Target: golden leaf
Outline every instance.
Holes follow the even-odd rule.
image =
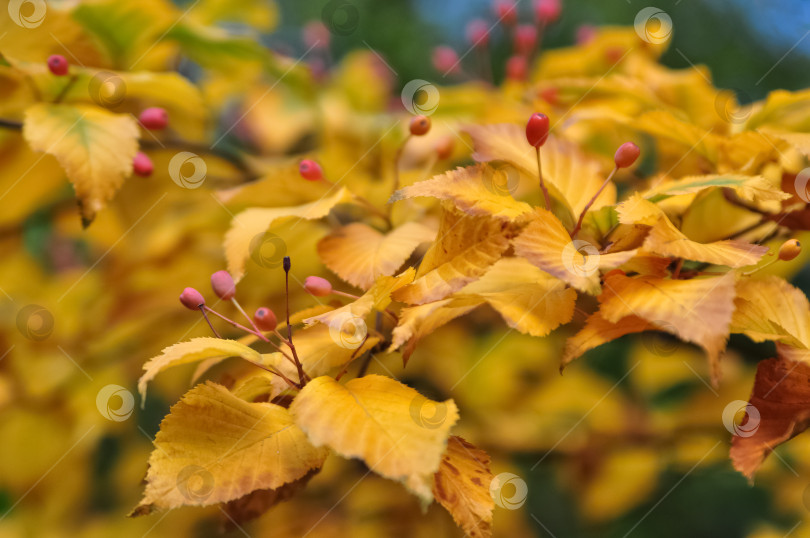
[[[143,406],[146,396],[147,384],[160,372],[170,367],[208,359],[220,359],[230,357],[241,357],[254,362],[260,362],[261,356],[258,352],[247,346],[236,341],[210,337],[202,337],[175,344],[164,349],[161,354],[147,361],[143,366],[144,374],[139,378],[138,387]]]
[[[264,208],[250,208],[238,214],[233,220],[225,238],[224,246],[228,269],[235,281],[239,281],[244,276],[246,259],[251,255],[251,249],[256,238],[265,233],[272,224],[282,219],[296,218],[310,220],[319,219],[326,216],[334,206],[350,201],[352,197],[351,193],[345,188],[341,188],[334,195],[309,203],[292,207]]]
[[[492,184],[492,177],[499,172],[485,164],[452,170],[399,190],[391,198],[391,202],[421,196],[451,201],[458,210],[473,216],[490,216],[505,220],[511,220],[531,211],[531,206],[527,203],[515,200],[508,192],[500,192],[496,187],[497,183],[488,187],[488,181]]]
[[[184,505],[207,505],[235,500],[257,489],[275,489],[303,477],[313,469],[321,468],[329,450],[312,446],[286,408],[268,403],[248,403],[233,395],[220,385],[208,383],[196,387],[187,393],[164,420],[154,442],[156,448],[150,456],[144,498],[131,515],[145,515],[157,509],[169,509]]]
[[[756,342],[774,340],[805,349],[810,348],[810,304],[804,293],[781,278],[774,276],[768,276],[763,278],[739,278],[736,287],[735,310],[731,324],[731,332],[744,334]]]
[[[392,342],[387,352],[392,352],[405,345],[403,352],[403,360],[405,364],[413,352],[418,341],[448,322],[469,312],[484,302],[483,300],[469,304],[468,300],[460,301],[451,298],[402,309],[400,313],[398,326],[393,329],[392,336]]]
[[[113,197],[124,181],[132,172],[132,162],[137,150],[138,124],[131,116],[111,113],[97,106],[76,106],[40,103],[29,107],[26,112],[23,129],[25,138],[34,150],[48,153],[55,156],[73,185],[80,203],[82,219],[86,227],[96,215]]]
[[[325,265],[344,280],[364,290],[369,288],[378,277],[391,275],[402,266],[417,246],[434,239],[436,232],[428,227],[417,222],[408,222],[384,235],[365,223],[353,223],[342,227],[320,241],[318,245],[318,253]]]
[[[584,326],[574,335],[567,339],[561,365],[561,369],[587,351],[625,335],[656,329],[653,325],[644,319],[633,315],[623,317],[614,323],[604,319],[599,311],[588,317]]]
[[[447,449],[442,459],[439,470],[434,477],[433,493],[436,499],[452,516],[457,525],[471,538],[482,538],[491,536],[492,512],[494,508],[494,502],[490,493],[490,485],[494,477],[489,467],[490,459],[487,453],[458,436],[449,436]]]
[[[392,379],[377,375],[370,375],[349,381],[344,387],[329,377],[319,377],[307,383],[289,408],[297,423],[307,434],[315,446],[326,445],[342,456],[362,459],[372,471],[384,477],[399,481],[426,503],[432,501],[433,474],[437,472],[447,443],[448,432],[458,419],[457,407],[453,401],[437,402],[427,399],[414,390]]]

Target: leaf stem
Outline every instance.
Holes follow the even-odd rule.
[[[540,153],[540,146],[535,147],[536,152],[536,156],[538,171],[539,183],[544,197],[545,209],[551,211],[551,203],[549,193],[547,188],[545,185],[542,170],[541,158]]]
[[[283,260],[283,266],[285,273],[285,288],[286,310],[286,319],[288,336],[287,339],[287,344],[292,352],[295,364],[299,377],[299,385],[303,386],[306,375],[305,374],[292,339],[292,328],[290,322],[289,293],[289,272],[291,268],[291,260],[289,256],[285,256]]]
[[[203,304],[198,306],[204,318],[208,324],[212,331],[216,337],[221,339],[222,337],[221,336],[214,327],[207,315],[205,310],[206,306]]]
[[[584,217],[590,208],[604,189],[611,181],[618,169],[615,165],[613,169],[595,194],[588,202],[580,214],[575,227],[571,233],[571,238],[574,239],[581,228]]]

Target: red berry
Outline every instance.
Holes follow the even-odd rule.
[[[427,116],[421,115],[417,115],[412,118],[410,122],[409,128],[411,134],[417,136],[421,136],[425,134],[430,130],[431,124],[431,120]]]
[[[509,80],[522,81],[526,80],[528,71],[528,62],[525,56],[519,55],[508,58],[506,65],[506,75]]]
[[[196,289],[190,287],[186,287],[183,291],[180,296],[180,300],[183,305],[188,308],[192,310],[197,310],[201,306],[205,304],[205,301],[203,297]]]
[[[559,105],[559,89],[556,87],[549,87],[540,91],[540,97],[547,102],[552,105]]]
[[[547,24],[555,22],[560,16],[562,8],[560,0],[535,0],[534,6],[535,10],[535,13],[538,23]]]
[[[152,174],[154,167],[150,158],[144,152],[137,152],[133,160],[133,173],[142,177],[147,177]]]
[[[140,123],[147,129],[152,130],[163,130],[168,124],[168,114],[166,110],[160,107],[152,107],[143,110],[140,115],[139,118]]]
[[[459,71],[459,59],[455,50],[447,46],[439,46],[434,49],[432,55],[432,62],[435,69],[442,73],[450,73]]]
[[[220,270],[211,275],[211,285],[216,295],[223,300],[229,300],[233,298],[235,294],[235,284],[233,279],[229,272],[224,270]]]
[[[489,27],[486,22],[480,19],[476,19],[469,23],[466,28],[466,36],[469,43],[475,47],[485,47],[489,41]]]
[[[539,113],[534,113],[530,118],[526,126],[526,136],[529,143],[534,147],[538,148],[545,144],[549,133],[549,119],[545,114]]]
[[[311,21],[304,26],[302,30],[302,35],[304,43],[307,48],[327,49],[330,44],[330,39],[331,35],[329,29],[320,21]]]
[[[631,142],[626,142],[619,147],[614,156],[614,161],[617,168],[626,168],[632,165],[636,161],[640,154],[640,150],[638,146]]]
[[[277,326],[277,317],[271,309],[264,307],[260,307],[255,311],[253,318],[255,325],[261,330],[267,332],[275,330]]]
[[[48,58],[47,63],[48,67],[52,74],[59,76],[67,75],[69,67],[69,64],[65,57],[61,55],[52,55]]]
[[[517,53],[527,55],[531,53],[536,48],[538,33],[534,25],[523,24],[518,26],[515,30],[514,37],[514,48]]]
[[[305,290],[312,295],[319,297],[329,295],[332,291],[332,287],[330,282],[323,278],[315,276],[309,276],[305,279],[304,286]]]
[[[513,25],[517,22],[518,12],[514,1],[510,0],[496,0],[494,4],[494,11],[495,15],[500,22],[507,25]]]
[[[444,160],[450,158],[453,152],[455,144],[454,140],[452,136],[447,135],[441,138],[436,142],[434,146],[437,153],[437,157],[441,160]]]
[[[309,159],[304,159],[299,165],[299,172],[302,177],[310,181],[317,181],[323,179],[323,171],[318,163]]]

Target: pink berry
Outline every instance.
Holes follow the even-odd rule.
[[[593,25],[588,24],[584,24],[577,28],[576,35],[576,43],[579,45],[584,45],[589,43],[595,39],[597,32],[597,28]]]
[[[447,159],[451,157],[455,146],[455,143],[453,137],[449,135],[446,135],[438,140],[435,144],[434,147],[436,151],[438,159],[443,160]]]
[[[318,163],[309,159],[304,159],[299,165],[299,171],[301,176],[305,179],[311,181],[317,181],[323,179],[323,173],[322,169]]]
[[[133,160],[133,170],[134,174],[143,177],[149,177],[153,172],[154,167],[150,158],[144,152],[137,152]]]
[[[506,75],[508,79],[516,81],[522,81],[526,80],[528,72],[528,62],[525,56],[520,55],[516,55],[508,58],[506,65]]]
[[[183,305],[188,308],[192,310],[198,310],[200,306],[204,305],[205,301],[203,297],[196,289],[190,287],[186,287],[183,291],[180,296],[180,300]]]
[[[494,4],[494,12],[497,19],[502,23],[506,25],[513,25],[517,22],[518,12],[514,1],[510,0],[496,0]]]
[[[320,21],[311,21],[304,26],[302,30],[302,36],[305,46],[309,49],[317,48],[318,49],[327,49],[330,44],[330,30]]]
[[[168,114],[166,110],[160,107],[150,107],[142,111],[139,117],[140,122],[146,129],[153,130],[163,130],[168,124]]]
[[[477,18],[469,23],[466,28],[466,36],[469,43],[475,47],[485,47],[489,41],[489,27],[485,21]]]
[[[277,318],[273,311],[266,307],[259,307],[254,314],[253,319],[256,326],[261,330],[267,332],[275,330],[277,326]]]
[[[536,48],[538,33],[534,25],[523,24],[518,26],[515,30],[514,39],[514,48],[517,53],[527,55],[531,53]]]
[[[631,142],[626,142],[619,147],[614,156],[614,161],[617,168],[626,168],[631,166],[638,158],[640,154],[640,150],[638,146]]]
[[[229,272],[224,270],[220,270],[211,275],[211,284],[215,293],[220,299],[228,301],[234,297],[235,293],[235,283]]]
[[[417,115],[412,118],[409,125],[409,129],[411,134],[415,136],[421,136],[426,134],[430,129],[431,125],[431,121],[429,117],[422,115]]]
[[[69,64],[65,57],[57,54],[58,55],[52,55],[48,58],[47,63],[48,67],[52,74],[58,76],[62,76],[67,75],[69,68]]]
[[[312,295],[320,297],[328,295],[332,292],[332,286],[330,282],[323,278],[315,276],[309,276],[305,279],[304,286],[305,290]]]
[[[561,1],[559,0],[535,0],[534,6],[535,12],[538,23],[547,24],[555,22],[560,16],[562,10]]]
[[[528,142],[535,147],[540,147],[545,144],[549,133],[549,119],[545,114],[535,113],[530,118],[526,126],[526,134]]]
[[[459,59],[455,50],[447,46],[439,46],[434,49],[432,55],[432,62],[434,67],[438,72],[445,73],[459,72]]]

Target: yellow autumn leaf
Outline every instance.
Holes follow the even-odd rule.
[[[124,181],[132,172],[132,162],[138,147],[137,140],[139,133],[137,122],[129,115],[114,114],[96,106],[76,106],[40,103],[32,106],[26,110],[23,128],[24,137],[34,151],[41,151],[55,156],[73,185],[80,203],[83,222],[87,226],[99,211],[111,200]]]
[[[327,449],[313,447],[286,408],[268,403],[249,403],[236,397],[221,385],[206,383],[191,390],[171,409],[154,441],[155,449],[150,456],[144,498],[130,515],[145,515],[155,510],[175,508],[184,505],[208,505],[237,499],[257,489],[274,489],[300,478],[310,471],[321,467],[328,453]]]
[[[318,245],[318,254],[326,266],[347,282],[362,289],[368,289],[379,276],[389,276],[395,273],[410,256],[416,247],[423,243],[433,240],[437,232],[424,225],[416,222],[408,222],[384,234],[363,223],[353,223],[340,228],[321,240]]]
[[[144,374],[139,378],[138,387],[143,406],[145,401],[147,385],[158,373],[170,367],[208,359],[215,360],[230,357],[241,357],[254,362],[261,361],[261,354],[249,347],[236,341],[210,337],[201,337],[175,344],[164,349],[161,354],[147,361],[143,366]]]
[[[669,196],[696,193],[709,188],[718,187],[725,187],[733,189],[741,199],[752,202],[788,199],[790,195],[782,191],[768,179],[759,175],[716,174],[712,175],[691,176],[655,182],[650,189],[640,195],[648,199],[663,196]]]
[[[691,240],[677,228],[657,205],[643,198],[639,195],[635,195],[618,206],[619,221],[623,224],[634,224],[638,223],[652,226],[643,244],[643,248],[650,252],[662,255],[732,267],[740,267],[756,264],[768,251],[767,247],[736,240],[725,240],[708,243],[701,243]]]
[[[762,278],[740,277],[736,285],[735,309],[731,324],[731,332],[744,334],[756,342],[773,340],[801,348],[810,349],[810,304],[804,293],[781,278],[774,276],[769,276]]]
[[[329,377],[320,377],[312,380],[298,394],[290,407],[290,411],[299,427],[305,431],[315,446],[327,446],[344,457],[362,459],[372,471],[387,478],[401,482],[425,503],[432,501],[433,476],[439,469],[442,456],[445,450],[450,429],[458,419],[457,407],[452,400],[438,402],[427,399],[411,388],[385,376],[369,375],[341,385]]]
[[[235,281],[239,281],[244,276],[246,260],[251,254],[252,243],[255,247],[256,237],[261,238],[262,234],[266,233],[269,227],[281,219],[290,219],[294,218],[310,220],[319,219],[326,216],[334,206],[350,201],[352,197],[351,193],[345,188],[340,188],[337,192],[330,196],[300,206],[271,208],[251,208],[244,211],[235,216],[225,237],[224,248],[228,269]]]
[[[474,296],[484,300],[502,315],[509,326],[532,336],[545,336],[555,328],[570,321],[573,316],[577,293],[562,281],[542,271],[523,258],[502,258],[480,279],[464,287],[455,296]]]
[[[557,191],[574,216],[579,215],[605,180],[598,161],[585,155],[574,144],[550,135],[540,150],[544,179],[548,185]],[[483,126],[470,126],[464,129],[472,138],[475,150],[473,158],[479,162],[504,161],[513,164],[529,177],[536,178],[538,174],[535,150],[527,141],[524,130],[521,126],[513,124],[494,124]],[[616,196],[615,184],[609,183],[592,205],[591,211],[615,203]]]
[[[391,202],[416,197],[431,197],[452,202],[458,210],[473,216],[490,216],[505,220],[511,220],[532,210],[529,204],[514,199],[509,192],[502,192],[494,176],[500,172],[485,163],[480,165],[458,168],[436,176],[428,180],[417,183],[399,190],[391,198]]]
[[[469,312],[484,302],[483,300],[472,302],[465,300],[444,299],[442,300],[405,308],[400,311],[398,325],[393,330],[391,344],[387,352],[395,351],[404,345],[403,354],[403,362],[407,362],[419,340],[431,333],[443,325]]]
[[[653,323],[659,328],[677,336],[681,340],[694,343],[704,348],[707,352],[712,370],[712,378],[715,383],[719,380],[719,356],[725,346],[734,309],[735,286],[733,274],[726,274],[718,277],[675,280],[643,276],[631,278],[619,273],[605,275],[604,294],[600,299],[600,313],[607,322],[616,323],[623,318],[633,315]]]
[[[510,231],[508,226],[495,220],[483,217],[474,217],[452,210],[443,211],[437,239],[424,256],[418,270],[416,280],[393,294],[393,299],[410,304],[422,304],[442,299],[480,276],[495,262],[508,247]]]
[[[568,283],[577,289],[590,294],[597,294],[600,289],[600,269],[612,269],[625,263],[635,255],[635,250],[625,251],[601,255],[596,246],[584,240],[572,240],[569,233],[557,217],[545,209],[536,208],[531,221],[512,242],[517,255],[524,258],[547,273]]]
[[[490,458],[487,453],[458,436],[450,436],[439,470],[435,475],[433,489],[434,497],[452,516],[457,525],[471,538],[485,538],[491,536],[492,512],[494,508],[494,502],[490,492],[490,485],[494,477],[490,469]]]
[[[561,369],[587,351],[625,335],[656,329],[654,325],[644,319],[634,315],[625,316],[614,322],[607,321],[598,310],[588,317],[584,326],[574,335],[567,339],[561,363]]]

